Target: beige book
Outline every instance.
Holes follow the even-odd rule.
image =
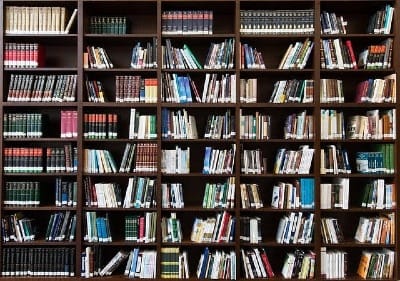
[[[19,33],[21,32],[22,28],[22,8],[24,7],[15,7],[16,22],[15,23],[16,27],[15,31]]]
[[[11,32],[11,20],[12,12],[11,14],[12,8],[11,6],[6,6],[5,9],[5,24],[4,29],[6,34]]]
[[[46,21],[45,23],[46,15],[46,11],[44,7],[39,7],[38,10],[38,18],[37,29],[38,33],[43,33],[45,31],[45,27],[47,23]]]
[[[51,29],[52,33],[58,33],[60,30],[60,7],[51,7],[51,13],[52,17],[51,22]]]
[[[52,29],[52,8],[50,7],[46,7],[46,20],[47,22],[46,27],[44,31],[46,32],[44,33],[50,33]]]
[[[65,7],[61,7],[60,10],[60,26],[58,32],[64,32],[66,23],[66,9]]]
[[[20,7],[21,15],[20,30],[22,33],[29,32],[29,26],[26,26],[26,18],[27,14],[29,11],[28,12],[28,7]]]

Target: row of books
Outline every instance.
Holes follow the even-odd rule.
[[[256,209],[264,207],[264,204],[261,196],[260,189],[259,185],[254,183],[250,184],[241,183],[240,185],[240,189],[241,207],[244,209],[252,208],[256,208]]]
[[[3,202],[4,206],[40,206],[40,182],[32,182],[16,181],[10,182],[12,181],[6,181],[4,187],[4,197]]]
[[[243,69],[264,69],[266,68],[262,53],[255,48],[252,47],[245,43],[243,44],[240,43],[240,68]]]
[[[43,113],[3,113],[3,138],[39,138],[43,136]]]
[[[184,149],[176,145],[175,149],[163,149],[161,157],[161,172],[168,174],[185,174],[190,172],[190,146]]]
[[[199,218],[196,217],[193,224],[190,239],[192,242],[201,243],[207,243],[214,242],[219,243],[230,242],[235,240],[235,228],[236,218],[229,213],[225,211],[224,212],[216,214],[216,217],[209,217],[205,219]]]
[[[120,166],[118,171],[121,173],[138,172],[153,172],[157,171],[157,162],[158,164],[157,155],[157,143],[127,143],[125,147],[123,155]]]
[[[366,49],[360,53],[359,58],[359,65],[365,69],[391,69],[392,65],[393,38],[388,38],[378,45],[371,45]]]
[[[182,103],[191,102],[194,100],[193,95],[194,93],[197,102],[201,101],[197,88],[194,82],[189,75],[184,76],[173,73],[162,73],[162,79],[161,100],[164,102]]]
[[[394,244],[395,238],[395,220],[394,213],[385,214],[373,217],[366,217],[362,216],[359,218],[359,222],[357,228],[354,238],[357,241],[361,243],[382,244]]]
[[[359,115],[349,116],[346,125],[344,122],[345,117],[343,112],[338,112],[333,109],[321,109],[321,139],[372,139],[376,140],[383,139],[396,139],[396,133],[394,128],[396,128],[396,109],[389,109],[382,112],[378,109],[366,111],[366,115]]]
[[[254,244],[261,243],[262,241],[262,227],[261,218],[257,217],[241,216],[239,220],[240,222],[240,240],[246,242]]]
[[[282,217],[279,221],[279,224],[276,233],[276,242],[280,244],[306,244],[311,243],[313,239],[314,223],[314,213],[308,213],[308,214],[301,212],[290,212]]]
[[[213,17],[214,15],[212,10],[171,10],[167,11],[163,11],[161,15],[161,23],[162,31],[161,29],[163,35],[175,35],[204,34],[209,35],[213,34]]]
[[[8,34],[68,34],[71,27],[74,22],[77,15],[77,9],[74,9],[70,16],[69,20],[67,22],[68,10],[66,7],[54,6],[45,6],[41,7],[35,6],[5,6],[5,33]]]
[[[362,198],[361,207],[369,208],[374,209],[393,209],[396,205],[396,188],[394,183],[389,183],[382,179],[376,179],[370,182],[365,185]]]
[[[358,69],[359,65],[356,60],[356,57],[351,40],[347,40],[343,44],[343,40],[339,38],[331,38],[327,39],[321,39],[320,60],[322,70],[323,69]]]
[[[26,216],[22,213],[15,213],[13,214],[7,215],[3,217],[1,222],[2,240],[5,242],[11,241],[18,242],[34,241],[36,237],[35,229],[33,223],[33,219]]]
[[[187,251],[181,252],[178,247],[162,247],[161,250],[161,278],[170,279],[188,279],[190,275],[188,263],[188,256]]]
[[[87,206],[91,207],[106,208],[117,208],[122,206],[122,200],[121,189],[118,183],[96,183],[92,184],[90,176],[89,178],[85,178],[84,183],[85,196],[87,204]]]
[[[203,171],[202,169],[203,174],[232,174],[234,170],[234,163],[236,148],[235,144],[233,144],[231,149],[215,149],[211,147],[207,146],[205,149],[205,154],[203,164]]]
[[[112,275],[112,274],[123,262],[127,262],[125,267],[124,274],[130,278],[155,278],[156,274],[156,259],[157,253],[153,250],[140,250],[136,248],[129,253],[122,250],[118,251],[108,262],[104,262],[103,257],[103,251],[101,247],[93,246],[87,246],[81,254],[81,276],[86,278]]]
[[[142,46],[141,42],[136,43],[132,50],[131,62],[130,63],[131,68],[136,69],[149,69],[156,68],[157,66],[157,38],[155,37],[154,36],[152,42],[148,42]]]
[[[46,153],[43,152],[43,148],[22,147],[4,148],[3,152],[4,154],[4,172],[9,173],[37,173],[44,172],[46,167],[47,172],[72,172],[77,171],[77,153],[76,148],[72,148],[69,144],[62,148],[51,148],[45,149]],[[43,156],[46,155],[46,162],[43,162]]]
[[[111,153],[107,150],[89,149],[85,149],[83,154],[84,158],[84,173],[116,173],[117,169],[115,161]]]
[[[229,39],[225,39],[222,43],[216,43],[212,42],[207,55],[204,65],[204,69],[233,69],[234,65],[235,45],[235,41],[234,37]]]
[[[314,119],[313,115],[307,115],[307,111],[305,110],[298,113],[294,113],[288,116],[285,121],[284,132],[284,139],[314,139]]]
[[[225,181],[227,182],[221,183],[206,183],[205,188],[202,204],[202,208],[233,208],[235,200],[235,177],[231,177]]]
[[[75,206],[77,205],[78,191],[78,185],[76,181],[66,181],[59,177],[58,176],[55,180],[54,188],[55,190],[55,206],[59,207],[66,206],[70,207]]]
[[[141,250],[138,248],[136,248],[130,252],[126,266],[124,271],[124,275],[130,278],[155,278],[156,274],[156,259],[157,255],[156,251],[150,250]]]
[[[272,278],[276,276],[272,268],[268,257],[264,248],[251,248],[249,249],[241,249],[241,258],[243,265],[245,277],[246,279],[265,278]]]
[[[117,126],[118,122],[118,115],[111,113],[105,114],[107,113],[85,113],[83,117],[84,117],[83,126],[83,137],[86,139],[116,139],[118,136],[118,130]]]
[[[298,150],[291,150],[284,148],[280,148],[277,153],[275,159],[273,170],[274,174],[309,174],[311,166],[314,153],[314,149],[309,147],[309,145],[301,145]]]
[[[341,227],[337,218],[324,217],[326,218],[321,218],[321,234],[323,243],[328,244],[336,244],[344,242],[344,236]]]
[[[45,238],[46,241],[75,241],[76,221],[76,214],[72,214],[71,211],[66,211],[64,212],[59,212],[51,214],[47,227]]]
[[[314,95],[314,80],[302,80],[292,79],[290,80],[282,80],[274,82],[274,88],[271,96],[268,102],[275,103],[312,103]]]
[[[130,241],[147,243],[151,243],[156,241],[156,221],[157,213],[153,212],[146,212],[142,215],[129,215],[125,216],[125,241]]]
[[[393,144],[381,144],[376,147],[377,151],[367,152],[356,152],[356,158],[357,172],[364,173],[385,173],[390,174],[394,173],[394,155],[392,155],[393,151]]]
[[[167,242],[180,243],[182,240],[182,230],[180,220],[177,218],[176,213],[170,213],[170,217],[162,217],[161,222],[161,228],[162,240],[163,242]]]
[[[201,99],[202,103],[236,103],[236,74],[222,74],[220,79],[218,76],[220,76],[216,73],[206,73],[204,83]],[[197,101],[200,102],[200,99],[196,98]]]
[[[63,138],[76,138],[78,135],[78,112],[75,110],[61,110],[60,115],[60,132],[60,137]]]
[[[109,69],[114,68],[114,66],[107,53],[105,49],[101,47],[91,46],[87,46],[86,49],[86,53],[85,51],[83,55],[84,61],[84,68],[101,69]]]
[[[151,178],[145,177],[134,177],[128,179],[128,184],[125,196],[123,203],[123,208],[151,208],[156,206],[156,191],[157,193],[156,184],[156,180]]]
[[[320,157],[321,155],[320,165],[320,174],[351,174],[351,169],[350,162],[347,150],[339,145],[338,146],[334,145],[329,145],[321,149]]]
[[[130,110],[129,135],[129,139],[156,139],[157,137],[156,126],[157,128],[156,119],[156,115],[146,114],[142,114],[135,108],[131,108]]]
[[[367,28],[367,33],[372,34],[390,34],[391,32],[393,17],[394,9],[391,5],[387,4],[382,8],[376,11],[370,18]]]
[[[384,248],[380,250],[365,250],[362,252],[359,265],[357,269],[357,274],[362,278],[366,279],[373,278],[375,279],[392,278],[395,267],[394,269],[395,252],[390,249]]]
[[[229,253],[219,250],[215,250],[212,253],[207,246],[203,251],[200,257],[196,272],[196,277],[202,279],[225,279],[236,280],[236,255],[234,251],[230,251]]]
[[[242,109],[240,109],[240,130],[239,128],[240,135],[240,139],[271,139],[271,116],[261,113],[258,111],[252,114],[244,115]]]
[[[347,34],[347,27],[348,23],[344,18],[343,16],[339,16],[334,12],[330,12],[323,10],[321,13],[320,17],[321,27],[321,33],[326,35],[339,34]]]
[[[43,67],[45,64],[45,58],[46,58],[44,46],[38,43],[14,43],[6,42],[4,45],[4,66],[10,68],[34,68]]]
[[[156,78],[145,78],[141,76],[136,75],[132,76],[124,75],[115,75],[115,102],[134,102],[155,103],[157,100],[157,87],[158,83]],[[99,102],[104,102],[104,97],[102,100],[100,97]],[[103,91],[97,91],[100,93]]]
[[[197,127],[196,123],[195,116],[189,115],[186,109],[174,111],[163,107],[162,112],[162,122],[161,126],[162,136],[163,139],[197,139],[198,137]]]
[[[314,10],[310,9],[265,10],[261,9],[256,10],[254,9],[250,9],[246,10],[240,10],[240,33],[243,34],[310,34],[314,32]]]
[[[162,208],[183,208],[184,206],[183,187],[182,183],[161,183],[162,201]]]
[[[203,67],[192,52],[188,46],[188,45],[184,44],[182,48],[173,47],[170,39],[166,39],[165,44],[166,45],[162,45],[162,68],[167,69],[203,69]]]
[[[307,37],[304,42],[297,41],[295,44],[291,43],[287,49],[285,53],[278,66],[278,69],[304,69],[307,64],[309,58],[314,45],[314,43]]]
[[[321,275],[328,279],[341,279],[347,277],[348,261],[348,253],[344,251],[333,249],[328,251],[326,247],[321,247]]]
[[[84,241],[93,242],[112,242],[112,239],[110,227],[110,222],[107,212],[105,217],[97,216],[96,212],[87,211],[89,212],[85,212],[84,221],[85,222]]]
[[[73,74],[45,75],[19,74],[11,74],[10,77],[7,99],[8,102],[28,102],[73,102],[76,98],[77,75]]]
[[[69,144],[67,144],[62,147],[56,147],[46,148],[46,173],[58,173],[63,172],[72,173],[78,171],[78,156],[77,147],[73,147]]]
[[[341,209],[349,209],[349,187],[350,183],[349,178],[334,178],[332,183],[320,183],[320,209],[334,209],[336,208]]]
[[[247,79],[241,78],[239,82],[240,84],[239,89],[240,97],[239,99],[241,103],[256,103],[258,99],[258,79],[256,78],[249,78]]]
[[[395,87],[396,85],[395,80],[395,76],[392,74],[384,77],[384,79],[377,78],[375,79],[369,79],[358,83],[355,90],[354,102],[359,103],[382,103],[384,102],[393,103],[396,101],[395,92],[396,94]],[[333,79],[321,79],[320,84],[320,101],[323,103],[345,103],[343,85],[343,80]]]
[[[266,157],[263,157],[263,153],[261,149],[255,149],[251,150],[247,149],[243,149],[241,155],[241,173],[246,175],[249,174],[263,174],[267,173],[267,161]]]
[[[283,277],[287,279],[295,278],[302,279],[310,279],[314,278],[315,272],[315,264],[316,256],[314,252],[310,251],[306,252],[303,250],[298,249],[293,252],[287,253],[285,259],[281,272]]]
[[[236,134],[235,125],[235,116],[231,112],[231,110],[227,110],[224,115],[216,114],[212,114],[207,116],[206,126],[204,130],[204,139],[230,139],[234,138]]]
[[[300,178],[299,180],[295,180],[293,183],[287,182],[279,182],[274,184],[272,193],[271,206],[272,208],[285,209],[294,209],[301,208],[305,209],[310,208],[310,209],[314,208],[315,204],[315,199],[314,188],[315,180],[312,178]]]
[[[356,91],[356,95],[355,102],[371,102],[380,103],[385,102],[396,103],[396,89],[395,91],[396,83],[395,74],[391,74],[384,77],[384,79],[370,79],[360,82],[357,86]]]
[[[46,276],[61,277],[71,277],[75,276],[75,247],[6,247],[2,250],[4,251],[3,258],[1,275],[5,277],[18,276],[42,277]],[[47,261],[56,261],[54,262],[45,262]]]
[[[126,17],[118,16],[119,17],[111,16],[91,16],[89,20],[89,32],[92,34],[126,34],[127,32],[127,26],[128,22]]]

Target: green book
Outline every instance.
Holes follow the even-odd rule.
[[[198,68],[199,69],[203,69],[203,67],[199,62],[193,53],[190,49],[186,44],[184,44],[183,49],[192,59],[195,63]]]

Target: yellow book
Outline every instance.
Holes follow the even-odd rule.
[[[364,251],[361,256],[359,266],[358,265],[357,273],[360,277],[365,279],[367,276],[368,271],[369,267],[370,259],[371,261],[371,255],[373,255],[369,252]]]

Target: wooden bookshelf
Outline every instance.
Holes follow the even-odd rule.
[[[9,271],[10,251],[17,256],[24,248],[65,250],[74,262],[68,279],[81,281],[81,255],[87,247],[102,251],[102,268],[120,249],[129,252],[136,248],[155,251],[157,255],[155,280],[161,280],[161,252],[164,247],[177,247],[188,254],[189,279],[197,280],[196,272],[201,254],[207,246],[211,252],[217,250],[236,255],[236,280],[247,280],[242,261],[242,249],[264,248],[275,275],[274,280],[285,280],[281,271],[288,253],[298,250],[315,253],[314,280],[335,279],[361,280],[357,273],[363,251],[379,251],[387,248],[395,253],[392,277],[377,279],[400,280],[398,229],[400,197],[395,187],[400,185],[398,173],[399,164],[400,107],[399,96],[395,102],[355,102],[358,84],[369,79],[383,79],[392,74],[399,81],[400,62],[400,30],[399,26],[400,0],[212,0],[185,1],[181,0],[40,0],[36,1],[16,0],[0,0],[0,42],[0,53],[4,54],[8,43],[37,43],[44,47],[44,65],[36,68],[8,66],[4,55],[0,57],[1,72],[0,87],[0,130],[4,131],[3,115],[10,113],[42,113],[46,117],[43,122],[43,137],[2,137],[0,157],[0,176],[2,180],[0,218],[2,222],[15,213],[33,219],[36,229],[34,241],[5,241],[3,230],[0,245],[0,279],[19,278],[3,272]],[[374,139],[324,139],[321,135],[321,111],[327,109],[343,112],[343,124],[347,124],[351,115],[366,115],[368,111],[379,110],[379,114],[394,109],[393,119],[397,121],[393,131],[398,137]],[[320,50],[324,48],[322,41],[337,40],[352,42],[357,61],[360,52],[371,45],[377,45],[388,39],[393,40],[391,66],[383,69],[329,69],[321,66]],[[99,207],[86,205],[85,182],[89,177],[92,183],[114,183],[119,185],[123,202],[129,179],[135,177],[155,179],[155,205],[148,208]],[[45,154],[47,148],[63,147],[70,144],[77,149],[77,172],[58,171],[33,173],[5,171],[7,157],[4,148],[41,148]],[[223,102],[197,102],[192,90],[193,103],[164,102],[164,75],[190,76],[202,97],[204,81],[207,74],[216,74],[218,80],[225,75],[234,77],[235,99]],[[281,9],[313,11],[312,30],[307,33],[257,34],[241,32],[241,11],[277,10]],[[75,8],[77,14],[69,32],[48,33],[7,32],[6,10],[9,6],[24,7],[64,7],[66,24]],[[23,77],[50,77],[54,75],[77,75],[73,100],[53,101],[17,101],[8,99],[10,85],[17,81],[16,75]],[[227,38],[234,44],[232,67],[211,69],[172,69],[163,65],[162,50],[169,39],[174,48],[184,48],[185,43],[203,66],[211,44],[223,43]],[[212,34],[164,34],[163,11],[194,11],[213,11]],[[271,208],[274,185],[280,182],[291,184],[302,178],[314,180],[314,208]],[[233,241],[195,243],[190,240],[194,219],[214,217],[225,211],[236,218]],[[157,79],[156,102],[116,102],[116,76],[140,76],[140,80]],[[390,216],[393,212],[394,243],[361,243],[354,239],[360,217]],[[282,217],[293,212],[313,216],[312,240],[302,243],[277,243],[276,234]],[[119,172],[126,143],[156,145],[156,171]],[[196,119],[198,139],[166,138],[162,135],[164,110],[176,112],[185,110]],[[380,144],[392,146],[394,173],[357,173],[356,152],[374,152]],[[308,173],[274,173],[276,155],[281,148],[295,151],[304,146],[314,149],[311,166]],[[313,84],[313,100],[308,102],[271,103],[276,82],[285,80],[310,80]],[[156,240],[148,243],[124,240],[125,215],[143,216],[147,212],[156,213]],[[381,209],[361,207],[365,186],[378,178],[394,186],[393,207]],[[7,182],[40,182],[40,206],[5,204]],[[84,114],[117,114],[117,138],[85,138]],[[224,183],[234,176],[234,208],[203,208],[202,203],[206,185]],[[66,212],[76,216],[76,228],[74,240],[48,241],[46,231],[51,214]],[[348,208],[321,208],[321,184],[335,183],[337,178],[347,178],[349,182]],[[223,150],[235,149],[233,173],[207,174],[203,172],[205,147]],[[334,146],[347,149],[352,173],[321,173],[321,149]],[[268,115],[270,119],[270,135],[267,139],[245,138],[240,135],[241,114],[246,115]],[[162,151],[177,148],[190,149],[190,173],[162,173]],[[106,216],[110,224],[112,242],[88,242],[86,238],[86,212],[96,212],[98,216]],[[109,150],[116,163],[117,172],[89,173],[85,171],[85,153],[87,149]],[[129,138],[130,114],[132,107],[141,114],[157,116],[155,126],[157,134],[156,138]],[[307,40],[314,45],[303,68],[277,69],[289,45]],[[323,273],[321,250],[345,251],[347,272],[344,278],[327,278]],[[209,115],[224,115],[227,111],[231,113],[235,134],[226,139],[204,137]],[[284,131],[288,116],[303,112],[312,117],[312,135],[308,138],[285,138]],[[91,20],[93,16],[123,18],[127,21],[125,34],[95,34],[90,31]],[[371,15],[389,4],[394,8],[392,28],[388,34],[370,34],[366,31]],[[132,50],[139,41],[143,48],[156,41],[156,67],[131,68]],[[103,47],[110,59],[114,68],[85,68],[84,55],[88,46]],[[56,206],[55,184],[57,179],[77,184],[76,205]],[[261,173],[245,173],[241,170],[243,150],[259,150],[265,158],[266,170]],[[161,223],[163,217],[169,217],[174,212],[182,225],[182,240],[178,242],[163,242]],[[181,183],[185,205],[181,208],[163,207],[162,186],[164,184]],[[261,217],[261,243],[250,243],[240,238],[243,228],[240,217]],[[344,102],[323,102],[321,96],[322,79],[342,80]],[[319,15],[325,11],[342,16],[346,23],[347,34],[326,34]],[[262,208],[242,208],[240,184],[257,184],[263,204]],[[345,238],[339,243],[324,243],[322,225],[323,218],[337,218]],[[241,65],[241,44],[247,44],[262,53],[265,68],[248,68]],[[77,111],[77,137],[61,138],[61,110]],[[241,101],[241,80],[257,79],[256,102]],[[106,98],[106,102],[90,102],[86,80],[100,81]],[[124,273],[126,259],[107,280],[128,280]],[[28,276],[29,280],[59,280],[60,276]],[[54,263],[63,261],[58,253]],[[393,89],[399,92],[400,88],[396,83]],[[43,168],[47,159],[43,156]]]

